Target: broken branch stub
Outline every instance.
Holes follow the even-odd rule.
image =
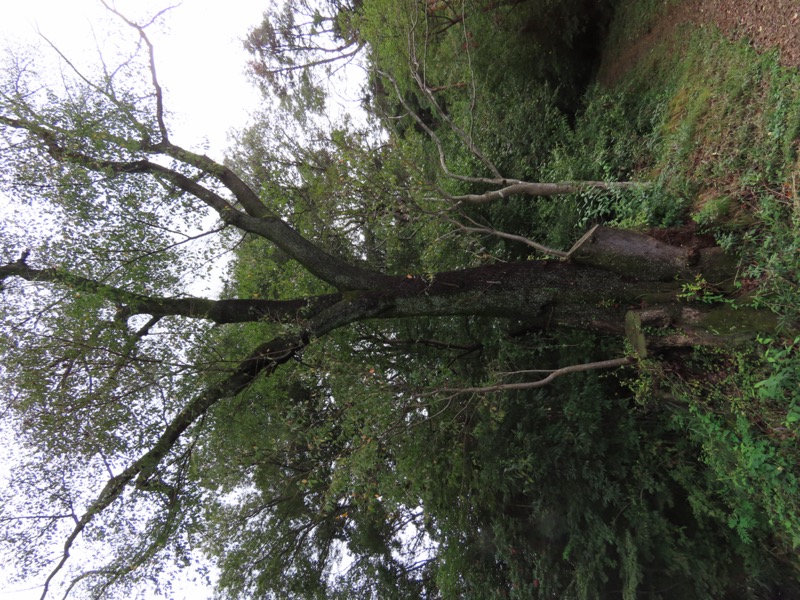
[[[678,279],[691,280],[695,274],[702,274],[706,280],[718,285],[733,277],[736,266],[735,259],[727,255],[718,247],[695,250],[691,248],[672,246],[641,233],[633,231],[596,226],[575,243],[567,255],[567,259],[580,264],[590,265],[632,277],[641,281],[668,281]]]

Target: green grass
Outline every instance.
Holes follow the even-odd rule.
[[[800,338],[796,338],[800,312],[800,73],[780,65],[775,52],[760,54],[745,43],[732,43],[712,29],[676,28],[641,55],[632,67],[612,84],[596,86],[585,99],[587,119],[580,120],[576,140],[609,140],[605,130],[617,128],[617,143],[629,149],[622,153],[595,144],[562,153],[561,161],[603,159],[605,172],[634,171],[633,178],[654,181],[656,189],[641,197],[638,205],[629,202],[605,209],[624,224],[673,225],[693,222],[700,231],[711,233],[726,250],[739,256],[741,267],[736,283],[743,301],[770,309],[780,316],[785,335],[766,338],[748,348],[725,352],[695,351],[689,369],[663,365],[632,385],[639,390],[666,389],[689,410],[675,412],[679,427],[703,446],[703,460],[713,474],[712,493],[727,499],[727,522],[745,544],[772,544],[772,552],[797,569],[796,549],[800,546],[800,524],[797,501],[800,496],[800,396]],[[665,10],[662,2],[622,3],[607,46],[612,57],[626,42],[646,33]]]
[[[732,43],[712,28],[701,29],[685,26],[666,30],[664,38],[643,49],[624,74],[615,81],[593,86],[584,99],[584,110],[577,120],[573,143],[554,154],[550,164],[551,173],[566,178],[598,176],[653,181],[656,189],[641,198],[606,198],[602,211],[590,203],[582,203],[583,220],[600,216],[622,225],[671,226],[692,220],[718,237],[720,242],[743,255],[743,264],[771,262],[762,250],[766,238],[770,247],[776,238],[789,249],[797,247],[795,229],[782,224],[797,220],[800,131],[800,76],[796,70],[782,67],[775,52],[760,54],[744,42]],[[612,57],[624,51],[622,40],[635,40],[645,24],[660,16],[662,3],[644,3],[640,5],[624,4],[618,13],[607,50]],[[780,265],[781,273],[790,272],[789,265]]]
[[[679,4],[682,0],[624,0],[617,3],[615,19],[611,26],[606,44],[606,49],[611,51],[625,44],[627,40],[635,39],[650,32],[654,24],[667,13],[673,5]]]

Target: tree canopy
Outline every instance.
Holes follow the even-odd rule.
[[[270,101],[221,160],[174,139],[148,28],[168,11],[137,23],[107,4],[130,43],[130,53],[105,59],[90,73],[56,50],[61,72],[53,79],[32,54],[8,55],[0,88],[3,191],[14,204],[1,229],[3,419],[19,447],[0,517],[20,578],[43,583],[42,596],[112,597],[169,591],[175,570],[214,568],[221,597],[330,598],[761,598],[770,593],[798,594],[796,549],[800,539],[790,450],[799,414],[792,389],[798,315],[742,288],[741,257],[697,234],[678,241],[681,197],[667,169],[655,174],[656,150],[645,145],[663,125],[626,118],[626,98],[604,95],[588,85],[599,66],[591,61],[612,23],[611,3],[524,1],[290,2],[267,13],[246,38],[253,76]],[[363,119],[329,116],[324,80],[346,62],[364,69]],[[713,408],[722,394],[762,402],[760,434],[747,408]],[[227,270],[216,297],[199,297],[193,290],[224,259]],[[746,470],[722,449],[726,440],[746,448],[760,470]],[[644,92],[628,92],[642,103],[656,102]],[[775,165],[769,184],[785,176]],[[796,161],[794,146],[781,160]]]

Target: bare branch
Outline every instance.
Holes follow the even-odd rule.
[[[478,205],[487,203],[519,194],[537,197],[547,197],[551,196],[578,193],[583,191],[594,190],[640,189],[647,186],[647,183],[635,182],[572,181],[552,183],[539,183],[514,180],[493,181],[505,187],[498,190],[494,190],[481,194],[470,194],[457,196],[445,195],[447,199],[455,202]]]
[[[480,387],[456,388],[440,388],[425,395],[442,393],[459,394],[480,394],[532,389],[546,386],[558,377],[573,373],[612,368],[633,364],[637,360],[631,357],[624,357],[615,359],[568,366],[550,371],[548,376],[538,381],[502,384]]]
[[[520,242],[533,248],[545,254],[562,258],[568,257],[569,253],[558,250],[552,249],[523,236],[502,232],[493,228],[480,226],[475,226],[471,227],[464,225],[456,220],[450,219],[460,230],[469,233],[477,233],[490,235],[513,241]]]
[[[168,11],[176,7],[176,5],[169,6],[156,13],[145,25],[139,25],[129,19],[115,8],[111,6],[104,0],[100,0],[104,7],[138,32],[140,39],[147,45],[149,56],[149,65],[151,76],[151,80],[155,95],[156,103],[156,116],[161,136],[161,141],[165,143],[169,143],[169,136],[164,117],[163,91],[158,80],[156,69],[154,47],[144,29],[149,26]]]

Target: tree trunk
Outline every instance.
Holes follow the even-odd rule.
[[[626,335],[638,356],[644,358],[662,349],[683,347],[710,346],[734,347],[753,339],[759,333],[776,332],[779,324],[777,315],[769,311],[737,306],[730,304],[709,305],[700,303],[691,305],[683,304],[671,304],[630,311],[625,315],[625,325]]]
[[[397,317],[459,315],[478,315],[519,319],[538,329],[563,326],[601,333],[627,336],[641,358],[662,349],[700,345],[735,346],[753,338],[760,332],[775,332],[779,325],[777,315],[767,310],[738,306],[732,300],[710,301],[689,301],[679,297],[686,283],[695,282],[697,277],[720,290],[731,290],[737,262],[717,247],[697,250],[669,245],[637,232],[596,227],[575,244],[565,261],[533,261],[486,266],[429,276],[398,278],[380,292],[365,292],[386,304],[379,312],[380,317]]]
[[[718,286],[723,285],[734,277],[737,265],[735,258],[725,254],[720,247],[696,249],[689,247],[679,247],[668,245],[649,236],[633,231],[596,226],[580,239],[567,254],[568,258],[575,262],[595,266],[640,280],[667,281],[678,279],[690,281],[699,274],[708,282]]]
[[[256,300],[211,300],[195,298],[150,298],[52,269],[32,269],[25,263],[26,254],[17,261],[0,267],[0,280],[14,275],[33,281],[46,281],[97,292],[118,305],[122,314],[147,313],[157,316],[172,315],[208,319],[221,323],[263,320],[302,322],[328,312],[332,315],[348,313],[346,323],[366,319],[459,315],[513,318],[537,328],[569,327],[606,334],[627,336],[640,357],[664,348],[700,345],[736,345],[760,332],[775,332],[778,326],[777,316],[768,311],[736,306],[730,301],[689,303],[679,298],[685,282],[694,282],[697,276],[710,279],[722,290],[733,280],[735,262],[715,247],[697,251],[671,246],[636,232],[596,227],[575,244],[565,260],[539,260],[483,266],[431,275],[378,276],[368,289],[353,289],[339,293],[284,301]],[[369,282],[369,276],[356,283]]]

